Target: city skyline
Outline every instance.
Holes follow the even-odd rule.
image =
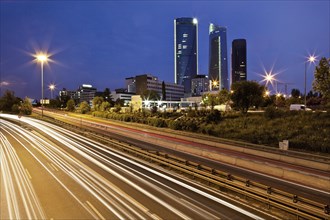
[[[162,1],[158,2],[141,1],[135,2],[95,2],[89,1],[69,2],[1,1],[0,77],[2,94],[6,89],[13,90],[17,96],[24,97],[40,98],[40,66],[32,62],[33,58],[31,55],[39,50],[45,50],[52,54],[50,58],[54,61],[45,66],[45,85],[55,83],[58,91],[64,87],[68,89],[76,89],[80,84],[88,83],[101,90],[108,87],[112,90],[123,87],[127,76],[150,73],[165,81],[174,82],[173,40],[173,19],[181,17],[194,17],[198,19],[198,52],[199,56],[198,73],[208,75],[208,23],[214,23],[227,28],[227,49],[228,65],[231,66],[230,43],[235,39],[246,38],[248,47],[248,80],[261,81],[265,70],[279,73],[276,77],[283,82],[294,83],[289,89],[297,88],[303,91],[304,62],[309,54],[316,54],[319,60],[323,56],[330,57],[329,48],[330,35],[329,31],[329,1],[272,1],[267,3],[254,1],[243,2],[239,1],[231,2],[222,1],[218,2],[185,1],[173,2]],[[307,90],[311,89],[314,68],[308,67]],[[50,96],[50,92],[45,87],[45,96]]]

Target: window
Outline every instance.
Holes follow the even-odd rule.
[[[188,34],[184,33],[186,34],[183,34],[184,39],[185,38],[188,37]]]

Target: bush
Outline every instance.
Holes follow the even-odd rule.
[[[212,111],[207,114],[205,119],[207,123],[216,123],[220,121],[221,119],[221,115],[220,111],[216,110],[214,110]]]
[[[181,122],[178,120],[173,120],[169,122],[168,127],[175,130],[181,130]]]

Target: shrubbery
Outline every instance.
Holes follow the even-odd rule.
[[[185,113],[174,113],[162,112],[152,113],[151,111],[145,110],[133,113],[102,112],[98,111],[92,113],[93,116],[100,117],[128,122],[134,122],[157,127],[165,127],[175,130],[191,131],[219,137],[244,141],[252,143],[278,147],[278,141],[289,140],[289,148],[292,149],[319,152],[330,153],[330,138],[328,137],[330,132],[330,114],[322,112],[285,111],[276,109],[273,107],[268,107],[264,113],[250,113],[243,115],[239,113],[232,112],[221,114],[217,111],[196,111],[190,110]]]

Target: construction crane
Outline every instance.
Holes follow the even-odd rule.
[[[278,90],[277,85],[277,84],[284,85],[284,87],[285,95],[289,94],[287,93],[288,85],[293,85],[294,83],[279,82],[276,82],[276,92]]]

